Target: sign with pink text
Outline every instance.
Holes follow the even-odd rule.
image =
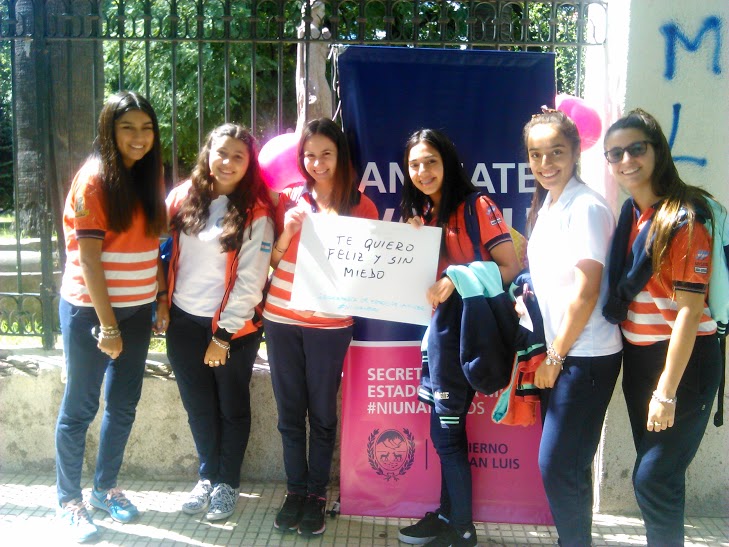
[[[345,363],[343,383],[340,493],[342,514],[419,518],[438,507],[440,488],[440,462],[430,440],[429,428],[431,407],[416,398],[421,373],[420,344],[416,342],[355,342],[350,347]],[[474,520],[489,522],[548,524],[552,522],[537,463],[541,425],[514,427],[495,424],[490,417],[499,394],[488,396],[476,394],[467,421],[469,459],[472,467]]]

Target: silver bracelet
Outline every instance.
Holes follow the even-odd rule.
[[[655,390],[652,395],[651,398],[653,400],[659,402],[663,404],[676,404],[677,402],[677,397],[669,398],[665,398],[658,394],[657,390]]]
[[[227,358],[230,358],[230,343],[226,344],[217,339],[214,335],[211,340],[216,345],[222,349],[226,350],[227,354]]]
[[[554,366],[558,365],[562,367],[566,358],[559,355],[556,351],[551,343],[550,343],[547,349],[547,353],[546,364],[549,366]]]

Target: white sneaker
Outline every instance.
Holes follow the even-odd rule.
[[[213,521],[225,519],[232,515],[235,509],[239,493],[239,489],[234,489],[226,483],[220,483],[214,487],[211,497],[210,506],[206,515],[207,520]]]
[[[192,515],[204,512],[208,507],[210,503],[213,488],[209,480],[200,480],[189,494],[187,499],[182,505],[182,511],[187,514]]]
[[[83,543],[92,541],[96,541],[99,537],[99,532],[88,512],[82,500],[78,499],[69,502],[58,508],[57,513],[58,520],[61,525],[64,534],[70,539],[78,543]]]

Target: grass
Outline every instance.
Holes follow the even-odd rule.
[[[3,214],[0,214],[0,237],[15,237],[14,216],[12,213],[7,213]]]

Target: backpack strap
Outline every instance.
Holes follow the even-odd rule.
[[[476,208],[476,203],[481,194],[480,192],[473,192],[466,197],[464,208],[464,219],[467,233],[472,244],[474,253],[474,261],[479,261],[483,260],[482,248],[480,234],[480,228],[478,216]]]
[[[726,368],[726,335],[719,336],[721,359],[721,375],[720,384],[718,390],[717,410],[714,416],[713,421],[715,427],[719,427],[723,425],[724,399]]]

